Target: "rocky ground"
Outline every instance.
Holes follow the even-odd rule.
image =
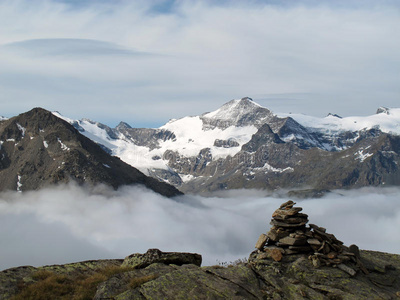
[[[290,201],[281,205],[273,215],[272,226],[267,234],[262,234],[256,244],[257,250],[251,253],[247,261],[240,261],[229,264],[201,267],[201,254],[164,252],[152,248],[143,254],[131,254],[124,259],[89,261],[71,264],[47,266],[37,268],[26,266],[0,271],[0,299],[236,299],[400,299],[400,255],[371,251],[360,250],[354,245],[347,247],[332,234],[327,233],[325,229],[312,224],[307,228],[308,217]]]
[[[305,254],[286,255],[278,262],[269,257],[259,257],[257,251],[251,254],[247,263],[242,262],[228,266],[214,266],[200,267],[201,256],[197,254],[183,253],[164,253],[156,249],[152,249],[144,254],[138,254],[123,260],[105,260],[82,262],[73,264],[39,267],[21,267],[6,270],[0,273],[0,299],[353,299],[398,299],[400,295],[400,255],[369,251],[360,251],[360,258],[369,274],[359,271],[351,275],[337,267],[325,266],[315,267]],[[82,289],[89,293],[82,296]],[[107,274],[101,278],[96,274]]]

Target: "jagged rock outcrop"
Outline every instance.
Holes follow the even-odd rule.
[[[117,132],[121,134],[122,133],[124,137],[134,143],[135,145],[148,147],[151,150],[161,147],[159,145],[161,141],[173,140],[176,138],[174,133],[168,130],[157,129],[147,128],[133,128],[125,126],[121,126],[121,123],[116,129]]]
[[[235,139],[231,138],[232,139],[224,140],[216,139],[214,142],[214,146],[218,147],[229,148],[235,147],[239,147],[240,145]]]
[[[81,134],[73,126],[49,112],[40,108],[35,108],[28,112],[0,123],[0,190],[14,190],[22,191],[38,189],[53,184],[66,183],[72,180],[79,183],[92,184],[98,184],[102,183],[117,188],[122,185],[141,184],[161,194],[169,197],[181,194],[175,187],[147,176],[135,168],[125,163],[118,158],[107,153],[97,144]]]
[[[248,261],[235,262],[228,266],[211,266],[201,267],[201,254],[164,252],[157,249],[150,249],[146,253],[129,255],[123,260],[109,260],[89,261],[73,264],[46,266],[38,268],[27,266],[0,271],[0,299],[34,299],[40,296],[44,299],[68,299],[73,298],[98,299],[281,299],[398,299],[400,295],[400,255],[371,251],[360,250],[354,245],[347,247],[324,229],[315,225],[307,226],[308,216],[300,212],[302,208],[294,207],[294,202],[290,201],[283,204],[273,213],[272,226],[268,233],[260,236],[256,246],[257,250],[250,254]]]

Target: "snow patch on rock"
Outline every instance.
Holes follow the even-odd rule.
[[[370,148],[369,146],[364,149],[362,149],[358,151],[355,153],[353,154],[357,157],[354,159],[361,161],[359,162],[364,162],[367,158],[373,156],[373,154],[371,153],[364,153],[364,151],[368,149],[369,148]]]
[[[57,140],[60,144],[62,150],[64,151],[68,151],[71,149],[65,145],[58,137]]]
[[[22,177],[23,176],[19,175],[17,177],[17,190],[18,192],[22,192],[21,187],[22,189],[22,185],[23,186],[21,182]]]
[[[20,131],[21,131],[22,137],[25,137],[26,129],[27,128],[25,128],[18,123],[16,123],[17,126]]]

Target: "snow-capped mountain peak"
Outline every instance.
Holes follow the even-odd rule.
[[[132,128],[128,123],[124,122],[121,121],[117,126],[116,129],[119,130],[123,130]]]
[[[218,109],[212,112],[206,113],[200,116],[204,124],[203,128],[207,130],[216,128],[225,129],[231,126],[241,127],[246,126],[253,126],[260,127],[264,123],[274,116],[271,111],[258,104],[248,97],[244,97],[244,98],[232,100],[223,105]]]
[[[238,119],[244,115],[252,112],[258,108],[263,108],[249,97],[245,97],[241,99],[235,99],[228,102],[223,105],[218,109],[212,112],[206,113],[202,115],[205,118],[210,118],[214,119],[227,120]]]

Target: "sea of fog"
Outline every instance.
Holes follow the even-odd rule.
[[[226,193],[217,197],[183,196],[173,199],[168,199],[141,187],[125,187],[115,191],[102,186],[87,188],[72,184],[24,193],[10,192],[0,193],[0,270],[21,265],[30,265],[37,266],[106,258],[122,258],[133,253],[143,253],[150,248],[157,248],[163,251],[199,252],[203,257],[203,265],[212,265],[248,257],[261,233],[266,233],[270,227],[269,223],[274,210],[287,199],[283,198],[265,197],[261,192],[240,190]],[[350,191],[337,191],[319,199],[309,199],[296,201],[309,216],[310,223],[324,227],[347,245],[356,244],[362,249],[376,250],[385,252],[400,253],[400,188],[364,188]]]

